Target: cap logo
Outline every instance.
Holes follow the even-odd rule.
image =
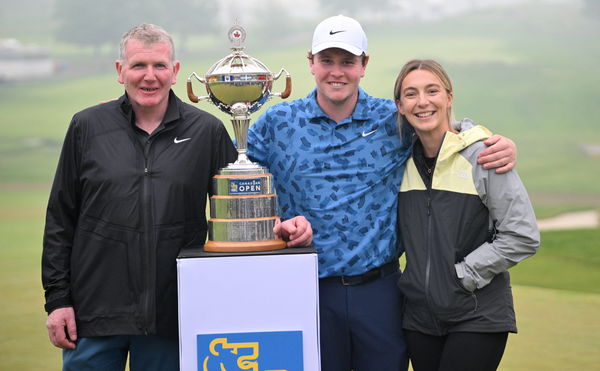
[[[346,30],[342,30],[336,31],[330,30],[329,34],[332,35],[343,32],[346,32]]]

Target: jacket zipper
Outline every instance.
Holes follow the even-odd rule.
[[[142,209],[144,224],[143,242],[145,247],[142,251],[145,253],[141,260],[145,263],[141,268],[144,273],[143,277],[144,281],[142,299],[142,303],[145,315],[143,329],[145,334],[155,333],[157,331],[156,324],[156,271],[157,241],[153,223],[154,219],[153,215],[152,178],[152,150],[155,143],[161,135],[164,137],[165,133],[172,130],[172,127],[166,127],[153,134],[148,138],[149,142],[144,148],[143,152],[145,161],[144,168],[143,195]]]
[[[437,319],[433,313],[432,309],[433,307],[430,295],[430,280],[431,276],[432,244],[432,211],[432,189],[433,173],[435,170],[435,165],[432,169],[427,168],[427,172],[429,176],[427,183],[426,181],[427,193],[426,207],[427,211],[427,232],[426,239],[427,257],[425,271],[425,297],[430,309],[429,312],[434,326],[437,332],[441,333]]]
[[[151,167],[150,154],[153,141],[150,141],[144,148],[144,160],[145,158],[144,170],[142,203],[143,227],[143,237],[141,253],[142,253],[142,264],[141,268],[142,276],[142,311],[145,315],[142,325],[144,333],[147,335],[152,331],[153,315],[154,311],[152,305],[152,294],[151,289],[153,286],[151,283],[153,279],[152,274],[153,271],[152,266],[153,263],[152,254],[154,242],[152,236],[152,219],[151,180]]]

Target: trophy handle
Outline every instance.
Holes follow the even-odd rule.
[[[188,77],[187,82],[187,91],[188,97],[192,102],[197,103],[201,100],[205,100],[210,98],[207,96],[199,96],[201,97],[196,96],[193,92],[192,83],[191,79],[194,77],[203,84],[206,84],[206,80],[204,78],[200,77],[194,72],[192,72],[192,74]]]
[[[285,89],[283,92],[279,93],[273,93],[270,95],[274,96],[278,96],[284,99],[288,98],[290,96],[292,88],[292,81],[291,76],[289,72],[283,68],[282,68],[277,75],[274,76],[274,80],[276,80],[280,77],[283,72],[285,72],[286,76],[286,84]]]

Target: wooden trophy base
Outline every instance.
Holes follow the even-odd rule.
[[[254,252],[278,250],[285,248],[286,244],[282,239],[277,239],[273,240],[245,241],[240,242],[236,241],[213,241],[209,240],[204,246],[204,250],[208,252]]]

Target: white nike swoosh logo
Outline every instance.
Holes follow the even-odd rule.
[[[369,132],[364,132],[363,130],[362,134],[362,137],[366,137],[376,132],[379,129],[374,129],[376,130],[373,130]]]
[[[190,140],[191,140],[191,136],[190,138],[186,138],[178,140],[176,136],[174,139],[174,143],[176,144]]]

